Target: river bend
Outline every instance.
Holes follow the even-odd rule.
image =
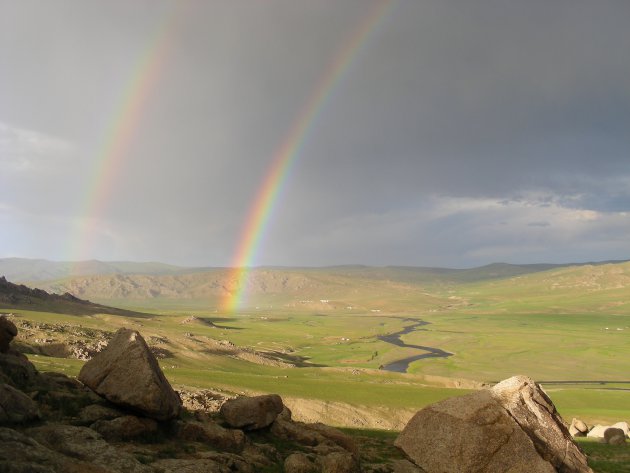
[[[446,358],[452,356],[453,354],[438,348],[418,345],[408,344],[403,341],[401,337],[412,332],[421,327],[429,324],[429,322],[405,317],[404,321],[410,321],[415,323],[405,327],[401,330],[387,335],[381,335],[377,336],[378,339],[387,343],[404,348],[412,348],[424,351],[424,353],[404,358],[381,366],[381,369],[393,372],[406,373],[411,363],[418,360],[432,358]]]

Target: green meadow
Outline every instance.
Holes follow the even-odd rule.
[[[217,298],[95,299],[100,303],[145,312],[143,317],[98,314],[85,316],[12,309],[21,319],[113,331],[122,326],[138,329],[148,340],[162,340],[159,346],[169,353],[160,362],[168,378],[177,385],[201,388],[217,388],[238,393],[273,392],[296,398],[411,411],[447,397],[465,394],[475,383],[492,383],[517,374],[526,374],[542,384],[568,422],[574,415],[590,423],[630,420],[630,290],[630,263],[595,266],[581,266],[494,277],[487,272],[477,277],[470,271],[451,279],[437,279],[409,269],[389,269],[377,273],[362,269],[291,271],[308,282],[301,291],[252,294],[247,308],[228,314],[216,309]],[[77,360],[30,354],[30,358],[41,370],[59,370],[75,375],[83,363]],[[414,346],[438,348],[453,355],[445,358],[428,358],[411,362],[405,374],[379,369],[392,362],[425,353]],[[216,350],[219,341],[295,365],[261,363]],[[377,337],[395,334],[420,321],[427,323],[400,337],[403,346],[394,345]],[[63,332],[53,336],[63,342]],[[331,297],[321,303],[321,294]]]

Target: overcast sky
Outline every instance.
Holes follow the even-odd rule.
[[[630,1],[619,0],[393,0],[334,85],[309,129],[276,205],[254,265],[317,265],[352,264],[466,267],[496,262],[574,262],[630,258]],[[330,65],[373,8],[370,0],[192,0],[179,3],[155,0],[0,0],[0,257],[156,261],[195,266],[223,266],[231,263],[249,210],[274,155]],[[135,119],[110,185],[103,186],[103,206],[88,205],[99,160],[118,108],[143,57],[152,46],[162,48],[161,66]],[[164,42],[155,46],[156,33]]]

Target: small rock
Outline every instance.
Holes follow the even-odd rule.
[[[582,421],[573,417],[570,427],[569,425],[569,432],[572,437],[585,437],[588,432],[588,426]]]
[[[605,430],[604,435],[604,442],[611,445],[622,445],[626,443],[626,435],[622,429],[613,427],[610,427]]]
[[[158,426],[156,421],[148,418],[141,418],[130,415],[119,417],[110,420],[99,420],[89,427],[94,430],[104,437],[107,441],[113,441],[128,440],[136,438],[149,437],[158,432]]]
[[[318,473],[318,468],[305,453],[293,453],[286,458],[284,462],[284,469],[285,473]]]
[[[90,404],[82,409],[79,414],[79,420],[86,423],[91,424],[97,421],[102,420],[110,420],[124,415],[123,412],[116,409],[98,404]]]
[[[335,428],[321,423],[316,423],[314,424],[307,424],[307,428],[315,431],[333,443],[341,447],[355,456],[358,457],[359,451],[353,439],[349,436]]]
[[[603,439],[604,437],[604,432],[611,426],[603,426],[598,424],[591,428],[587,435],[588,438],[594,438]]]
[[[306,428],[306,424],[299,422],[287,421],[278,418],[271,426],[271,433],[275,436],[282,439],[293,441],[305,446],[316,446],[326,439],[319,433]]]
[[[178,431],[178,435],[182,440],[204,442],[220,449],[236,452],[240,451],[244,448],[246,440],[245,435],[241,430],[230,429],[226,429],[215,423],[211,422],[201,423],[203,422],[182,422],[179,427]]]
[[[318,457],[317,461],[320,464],[322,473],[355,473],[360,471],[359,465],[350,453],[334,452],[322,457]]]
[[[0,423],[4,424],[17,423],[21,423],[37,419],[41,416],[37,405],[29,396],[7,384],[0,384]]]
[[[253,397],[243,397],[226,401],[220,409],[220,414],[231,427],[242,428],[245,430],[257,430],[271,425],[282,411],[284,407],[282,400],[278,395],[273,394]]]

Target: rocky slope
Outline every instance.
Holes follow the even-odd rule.
[[[17,334],[17,327],[3,315],[0,319],[0,471],[11,473],[95,472],[100,473],[128,472],[149,473],[185,472],[246,473],[264,472],[307,473],[494,473],[592,473],[585,456],[572,439],[569,430],[540,386],[524,376],[510,378],[491,388],[439,402],[420,411],[411,419],[396,441],[396,445],[407,457],[389,449],[385,455],[375,455],[373,447],[325,424],[296,422],[280,397],[276,395],[234,398],[205,393],[175,392],[161,370],[147,343],[137,331],[121,327],[111,338],[106,348],[84,365],[77,379],[54,373],[39,373],[24,355],[12,348],[11,342]],[[625,437],[625,431],[614,427],[610,432]]]
[[[39,373],[27,359],[8,344],[18,331],[8,319],[0,316],[0,339],[4,341],[4,352],[0,353],[0,471],[12,473],[89,472],[103,473],[124,472],[150,473],[183,472],[247,473],[264,472],[409,473],[422,471],[398,454],[386,459],[363,455],[352,438],[336,429],[320,424],[294,422],[279,396],[270,395],[251,398],[209,397],[203,393],[175,393],[159,368],[146,343],[138,332],[122,328],[114,335],[107,348],[84,366],[78,380],[54,373]]]

